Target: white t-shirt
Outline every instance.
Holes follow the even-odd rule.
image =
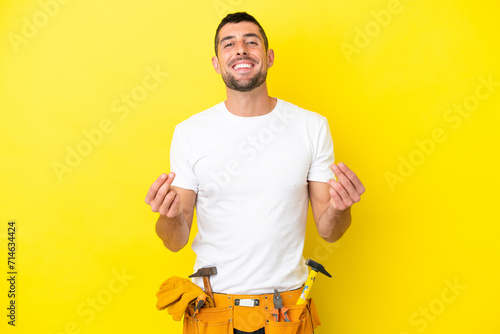
[[[204,266],[216,266],[219,274],[209,277],[214,292],[237,294],[253,294],[272,293],[274,289],[289,290],[299,288],[307,279],[308,269],[302,256],[308,209],[308,181],[325,182],[334,175],[329,167],[334,161],[332,140],[327,120],[323,116],[278,99],[275,108],[267,115],[252,117],[240,117],[229,112],[223,102],[191,117],[176,126],[171,145],[171,170],[177,174],[172,185],[197,192],[196,209],[198,229],[192,247],[196,254],[195,271]],[[202,279],[193,279],[202,288]]]

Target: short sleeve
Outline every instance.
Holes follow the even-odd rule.
[[[186,134],[178,124],[175,129],[172,139],[170,153],[170,161],[171,171],[175,173],[176,177],[172,183],[172,186],[188,189],[198,192],[198,182],[193,170],[193,168],[190,162],[190,158],[192,150],[190,143]]]
[[[313,155],[308,175],[308,181],[326,182],[330,179],[336,179],[330,167],[334,160],[333,143],[327,119],[323,116],[321,122],[315,132],[317,135],[315,139],[313,135]]]

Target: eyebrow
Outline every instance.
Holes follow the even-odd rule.
[[[254,33],[247,33],[242,36],[244,37],[255,37],[259,39],[259,40],[261,39],[260,36]],[[220,40],[220,44],[221,44],[226,40],[232,39],[236,37],[233,35],[230,36],[227,36],[223,38]]]

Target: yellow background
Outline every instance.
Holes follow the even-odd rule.
[[[319,277],[312,291],[324,324],[315,332],[344,334],[499,333],[499,232],[497,155],[500,94],[499,2],[495,1],[456,1],[376,0],[351,1],[241,0],[197,1],[67,0],[63,2],[3,0],[0,5],[1,213],[1,333],[181,333],[181,325],[155,309],[156,289],[166,277],[191,275],[194,256],[189,246],[174,255],[165,249],[153,230],[156,217],[143,200],[153,179],[169,169],[169,147],[174,126],[182,120],[225,99],[224,83],[211,67],[215,26],[227,12],[244,10],[254,15],[265,28],[277,58],[268,78],[270,94],[326,116],[330,123],[337,161],[346,162],[362,180],[368,190],[353,211],[354,221],[349,231],[338,243],[330,245],[320,241],[310,218],[304,255],[321,261],[334,278]],[[7,326],[7,221],[17,221],[17,327]],[[86,153],[69,168],[66,161],[69,149]],[[150,70],[161,71],[156,83],[148,78],[149,91],[143,86]],[[126,111],[123,94],[137,97]],[[85,133],[95,133],[91,147]],[[490,80],[495,84],[486,87],[481,80]],[[458,284],[455,293],[448,284]]]

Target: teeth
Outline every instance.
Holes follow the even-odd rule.
[[[250,64],[238,64],[234,66],[234,69],[245,68],[250,68],[253,66]]]

